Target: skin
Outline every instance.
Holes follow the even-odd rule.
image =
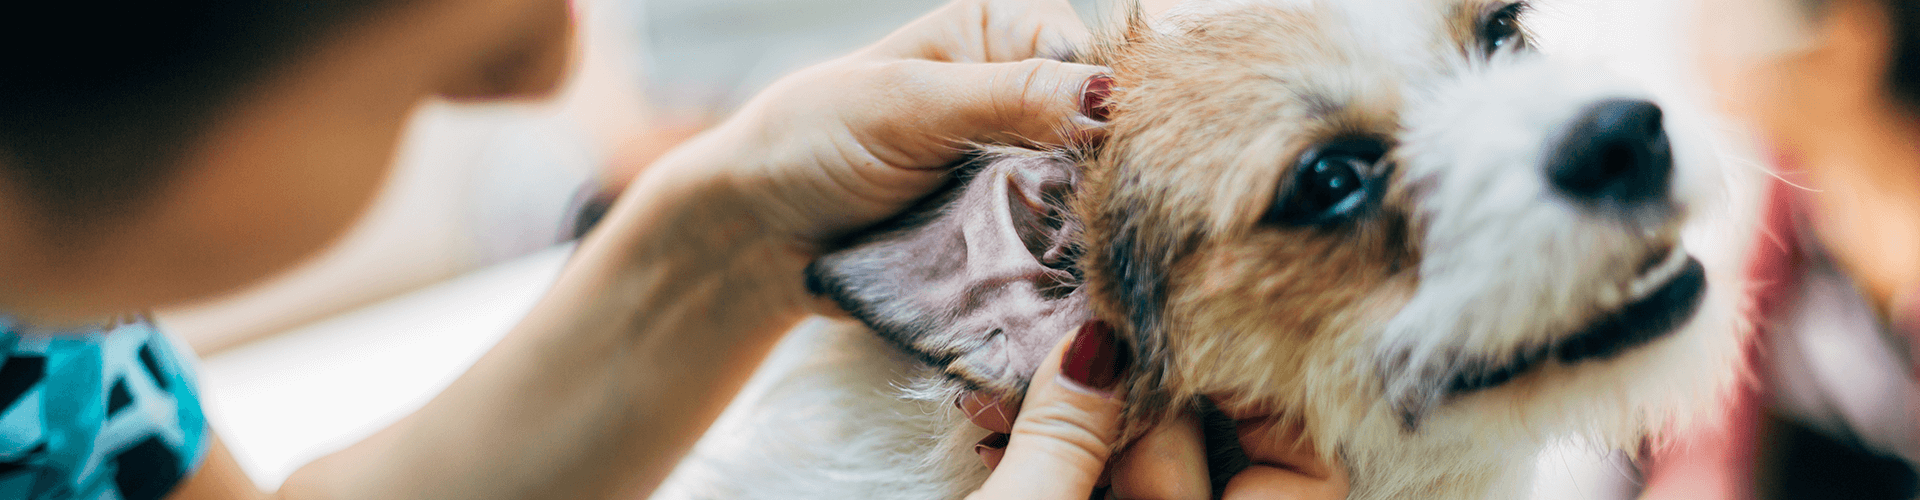
[[[1276,417],[1267,413],[1246,412],[1228,415],[1242,422],[1240,427],[1241,445],[1254,464],[1229,480],[1223,500],[1251,500],[1280,498],[1306,500],[1335,500],[1347,498],[1349,480],[1345,471],[1336,464],[1323,462],[1302,428],[1275,429]],[[1189,415],[1156,427],[1126,448],[1103,475],[1114,499],[1211,499],[1203,433],[1197,420]],[[1050,417],[1035,417],[1027,408],[1034,404],[1039,384],[1079,386],[1069,381],[1054,380],[1050,373],[1057,373],[1059,348],[1036,375],[1026,401],[1017,408],[1004,408],[973,396],[964,397],[960,405],[976,425],[993,432],[1010,433],[1016,437],[1033,429],[1021,429],[1019,422],[1027,419],[1046,420]],[[1008,459],[1022,452],[1019,441],[1010,441],[1007,449],[980,449],[983,462],[998,473]],[[1092,466],[1097,477],[1104,462],[1088,457],[1083,462]],[[1111,393],[1090,392],[1103,398],[1114,398]],[[1080,407],[1093,407],[1096,401],[1086,400]],[[1054,392],[1040,397],[1058,401]],[[1072,341],[1072,336],[1066,336],[1062,346]],[[1007,469],[1020,470],[1028,465]]]
[[[1037,371],[1016,419],[1006,428],[1005,412],[993,412],[974,421],[988,425],[987,429],[1012,434],[1005,449],[982,453],[982,458],[995,472],[969,499],[1022,498],[1084,499],[1096,485],[1111,485],[1110,496],[1123,499],[1211,499],[1202,436],[1197,420],[1188,417],[1156,428],[1115,457],[1109,444],[1119,437],[1122,400],[1111,392],[1093,389],[1060,375],[1061,359],[1075,337],[1067,334]],[[1303,428],[1275,433],[1266,417],[1254,417],[1241,426],[1242,443],[1255,464],[1230,480],[1223,499],[1240,499],[1339,500],[1347,497],[1347,479],[1344,471],[1319,461],[1311,444],[1285,438],[1303,436]],[[971,410],[987,410],[973,398]]]
[[[1773,168],[1796,174],[1783,177],[1804,188],[1813,235],[1888,323],[1917,314],[1914,291],[1920,290],[1920,260],[1913,249],[1920,247],[1920,145],[1920,113],[1896,100],[1886,85],[1891,36],[1886,15],[1877,1],[1832,0],[1820,14],[1807,19],[1785,0],[1706,0],[1696,22],[1703,39],[1699,61],[1722,109],[1751,126],[1774,156]],[[1719,465],[1751,463],[1750,444],[1757,395],[1743,395],[1725,418],[1736,423],[1709,422],[1674,444],[1650,473],[1643,499],[1752,498],[1750,481],[1737,470]],[[1759,14],[1776,12],[1772,20]]]
[[[375,435],[299,470],[276,492],[257,492],[216,438],[210,456],[172,499],[310,498],[633,498],[655,488],[718,414],[784,330],[813,309],[802,287],[801,270],[832,238],[883,219],[941,183],[960,141],[1062,141],[1062,133],[1098,135],[1099,123],[1078,115],[1082,82],[1103,68],[1029,59],[1050,44],[1075,42],[1086,34],[1065,1],[958,0],[869,48],[783,79],[729,120],[663,157],[632,183],[596,232],[583,241],[551,290],[504,340],[425,407]],[[45,224],[15,186],[0,186],[0,308],[33,322],[83,324],[113,314],[201,299],[268,276],[317,250],[352,222],[384,177],[402,126],[418,102],[435,96],[468,100],[529,97],[550,93],[563,74],[572,30],[566,3],[554,0],[418,0],[334,34],[222,108],[219,123],[195,139],[172,180],[156,186],[134,215],[69,228]],[[1005,459],[1059,475],[997,474],[979,496],[1085,498],[1104,467],[1119,406],[1112,398],[1061,387],[1053,376],[1037,383]]]
[[[471,99],[527,97],[549,93],[564,75],[572,25],[567,4],[555,1],[483,0],[469,8],[454,8],[453,2],[430,0],[387,12],[320,43],[312,57],[288,62],[284,70],[236,98],[216,124],[191,145],[174,178],[153,190],[131,218],[91,221],[87,228],[53,225],[10,186],[0,185],[0,230],[12,240],[0,246],[0,300],[12,313],[44,322],[76,322],[117,312],[140,310],[231,290],[293,264],[330,241],[357,216],[383,179],[406,118],[421,99],[435,95]]]
[[[1815,235],[1884,315],[1905,310],[1906,295],[1920,286],[1920,261],[1911,249],[1920,248],[1920,167],[1920,115],[1893,97],[1885,83],[1891,55],[1889,22],[1878,1],[1834,0],[1812,21],[1791,17],[1789,23],[1804,23],[1805,33],[1764,33],[1765,28],[1716,20],[1751,20],[1760,6],[1749,1],[1715,0],[1707,3],[1699,25],[1707,37],[1701,61],[1723,108],[1755,128],[1783,170],[1805,173],[1787,178],[1808,188]],[[1774,51],[1753,51],[1748,46],[1770,47],[1800,37],[1798,46]],[[1795,8],[1786,1],[1767,0],[1784,9]]]

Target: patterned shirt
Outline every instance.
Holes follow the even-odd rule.
[[[197,396],[191,367],[149,320],[138,318],[81,331],[54,331],[29,327],[0,315],[0,498],[43,500],[141,500],[162,498],[200,465],[210,438]]]

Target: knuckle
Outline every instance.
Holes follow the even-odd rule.
[[[846,79],[848,74],[856,74],[858,64],[843,60],[835,60],[801,69],[777,81],[762,93],[764,98],[787,104],[815,100],[820,88],[833,88]]]
[[[1059,93],[1057,80],[1060,64],[1053,61],[1032,59],[1011,64],[1007,73],[1008,80],[1002,88],[1011,91],[1000,94],[995,107],[1001,113],[1005,123],[1019,123],[1044,116]]]
[[[925,62],[917,60],[889,60],[865,65],[863,73],[868,85],[880,92],[889,93],[910,90],[918,87],[926,72]]]
[[[1082,461],[1092,464],[1105,464],[1111,453],[1112,425],[1101,425],[1099,416],[1088,411],[1054,403],[1040,408],[1024,409],[1013,432],[1037,438],[1044,442],[1051,443],[1048,447],[1060,459]]]

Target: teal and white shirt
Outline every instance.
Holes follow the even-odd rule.
[[[197,394],[191,366],[147,318],[134,318],[82,331],[52,331],[28,327],[0,315],[0,498],[43,500],[142,500],[162,498],[200,466],[210,438]]]

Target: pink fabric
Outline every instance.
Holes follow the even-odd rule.
[[[1892,321],[1894,330],[1905,337],[1910,353],[1908,359],[1914,361],[1913,366],[1914,371],[1911,375],[1920,379],[1920,290],[1909,290],[1895,299],[1898,303],[1893,306]]]
[[[1895,332],[1905,337],[1909,351],[1909,360],[1913,371],[1910,375],[1920,380],[1920,289],[1910,289],[1895,299],[1897,303],[1893,306],[1891,322]],[[1920,429],[1920,408],[1908,408],[1908,415],[1913,416],[1916,429]],[[1919,431],[1914,435],[1920,435]]]
[[[1769,336],[1769,320],[1781,311],[1797,284],[1805,258],[1798,241],[1804,201],[1798,198],[1796,189],[1777,177],[1768,186],[1761,227],[1748,273],[1756,317],[1754,334],[1743,350],[1742,369],[1749,375],[1728,401],[1721,414],[1701,419],[1693,428],[1674,431],[1671,442],[1652,449],[1647,465],[1647,482],[1642,499],[1746,499],[1755,497],[1753,470],[1756,464],[1758,432],[1761,412],[1767,400],[1764,363],[1758,363]]]

